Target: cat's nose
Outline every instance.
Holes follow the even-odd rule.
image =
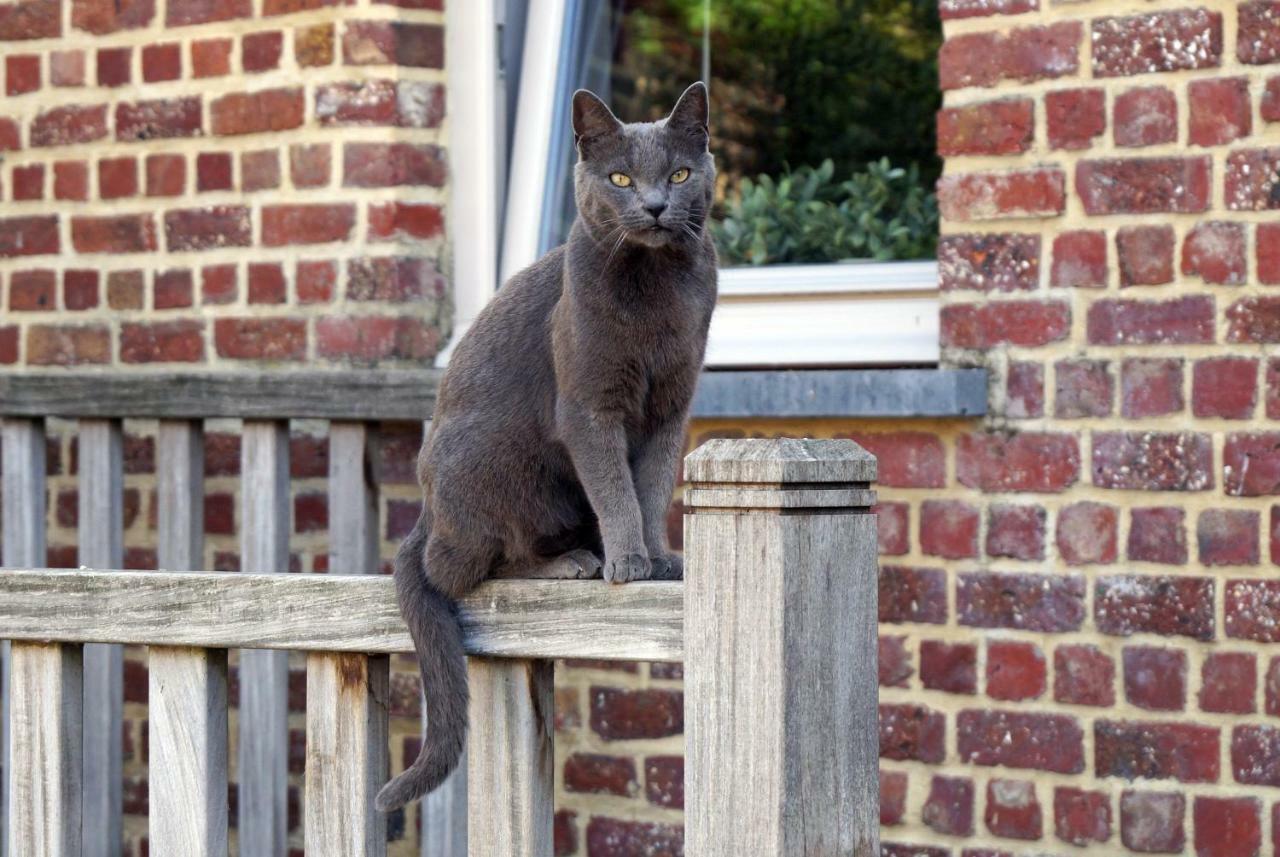
[[[650,215],[656,219],[666,210],[667,204],[665,200],[651,200],[645,202],[643,207]]]

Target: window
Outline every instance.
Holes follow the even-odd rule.
[[[872,365],[928,365],[938,360],[936,263],[932,259],[936,227],[929,194],[940,167],[934,153],[933,118],[939,102],[934,61],[941,33],[933,0],[527,0],[498,0],[494,19],[506,25],[492,52],[505,56],[494,106],[510,122],[509,155],[500,155],[502,177],[499,282],[563,240],[573,217],[570,94],[581,86],[601,94],[624,121],[661,118],[692,79],[708,79],[713,103],[712,134],[720,175],[716,214],[730,219],[717,236],[722,249],[721,302],[714,319],[707,361],[713,367]],[[471,86],[450,64],[451,106],[468,97]],[[452,4],[451,20],[476,15],[473,4]],[[828,173],[801,173],[782,183],[789,169],[820,168],[828,160]],[[754,187],[754,205],[735,205],[744,188]],[[886,223],[888,210],[897,218],[886,228],[864,229],[858,223]],[[875,173],[882,157],[903,173]],[[523,29],[520,52],[510,50],[516,28]],[[452,116],[451,132],[457,140],[465,129]]]

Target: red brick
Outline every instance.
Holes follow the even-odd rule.
[[[234,302],[237,294],[237,270],[234,264],[203,267],[201,274],[201,287],[202,303],[208,305],[224,304]]]
[[[184,156],[167,154],[148,155],[145,162],[146,182],[146,195],[151,197],[164,196],[177,196],[184,193],[186,165]]]
[[[553,825],[553,857],[570,857],[578,852],[578,838],[576,818],[576,813],[568,810],[560,810],[555,813]]]
[[[299,261],[295,274],[295,284],[298,301],[303,304],[328,302],[333,298],[337,274],[336,263],[329,261]]]
[[[961,436],[956,443],[957,479],[965,486],[988,492],[1031,492],[1054,493],[1062,492],[1079,481],[1080,454],[1077,437],[1066,433],[1022,432],[1014,434],[978,433]]]
[[[230,57],[233,39],[228,38],[210,38],[212,39],[196,40],[191,43],[192,76],[196,79],[228,75],[230,71]]]
[[[1240,652],[1214,652],[1207,655],[1202,667],[1199,697],[1199,708],[1204,711],[1226,713],[1249,714],[1255,712],[1256,678],[1256,659],[1253,654]]]
[[[958,174],[945,176],[939,180],[937,190],[939,207],[944,218],[953,221],[980,221],[1007,218],[1056,216],[1063,212],[1065,205],[1065,177],[1061,170],[1054,168],[1039,168],[1026,170]]]
[[[74,87],[83,86],[85,82],[85,61],[84,52],[79,50],[61,50],[50,53],[50,80],[52,85],[56,87]]]
[[[252,6],[249,0],[169,0],[166,9],[166,27],[174,27],[223,21],[239,18],[246,18],[252,16]]]
[[[885,827],[904,823],[906,796],[908,784],[908,776],[905,772],[880,770],[879,775],[879,790],[880,798],[879,802],[880,824]]]
[[[1265,694],[1265,713],[1270,717],[1280,716],[1280,657],[1271,657],[1269,662],[1264,684]]]
[[[1108,275],[1106,239],[1104,231],[1082,231],[1063,232],[1055,236],[1053,247],[1053,259],[1049,283],[1055,287],[1105,287]]]
[[[624,821],[596,815],[592,816],[586,831],[586,854],[601,857],[625,857],[642,854],[667,855],[678,857],[684,853],[684,835],[682,826],[654,822]]]
[[[409,128],[439,128],[445,114],[445,88],[442,84],[424,81],[398,80],[374,80],[368,81],[334,83],[317,88],[316,98],[316,115],[323,125],[376,125]]]
[[[1045,526],[1046,515],[1043,508],[1038,506],[1008,505],[998,504],[989,507],[986,543],[986,554],[992,557],[1006,557],[1025,560],[1037,560],[1044,558]]]
[[[1018,28],[1005,33],[987,32],[956,35],[946,40],[938,56],[940,84],[945,91],[971,86],[991,87],[1002,80],[1020,80],[1025,82],[1074,75],[1077,71],[1082,28],[1078,22],[1061,22],[1050,26]]]
[[[107,105],[76,105],[51,108],[38,114],[32,122],[30,130],[30,146],[35,147],[78,145],[106,138]]]
[[[266,246],[279,246],[295,244],[315,244],[346,240],[350,235],[355,223],[355,209],[353,205],[318,204],[314,205],[279,205],[263,207],[262,216],[262,243]]]
[[[143,80],[147,82],[156,82],[176,80],[181,77],[181,43],[174,42],[155,45],[144,46],[142,50],[142,58]]]
[[[1080,575],[1052,575],[991,572],[963,572],[956,577],[956,607],[959,624],[978,627],[1016,629],[1045,632],[1062,632],[1080,629],[1084,618],[1085,608],[1085,581]]]
[[[1111,658],[1095,646],[1087,645],[1058,646],[1055,652],[1055,675],[1054,698],[1057,702],[1110,708],[1114,703],[1115,665]]]
[[[343,150],[343,186],[366,188],[404,186],[422,186],[443,187],[449,175],[444,152],[440,147],[428,144],[394,143],[346,143]]]
[[[61,33],[61,5],[55,0],[20,0],[0,7],[0,41],[9,41],[59,37]]]
[[[76,311],[91,309],[99,306],[99,275],[97,270],[88,269],[86,270],[68,270],[63,272],[63,298],[64,306],[67,310]]]
[[[1228,323],[1227,342],[1234,343],[1273,343],[1280,342],[1280,297],[1265,296],[1240,299],[1233,304],[1225,311]]]
[[[96,79],[99,87],[121,87],[131,82],[131,48],[120,48],[98,49],[96,56]]]
[[[1042,364],[1033,362],[1013,362],[1008,365],[1006,384],[1005,416],[1011,419],[1025,419],[1041,417],[1044,412],[1044,377]]]
[[[300,319],[276,318],[225,318],[214,321],[214,336],[217,353],[221,357],[233,359],[268,360],[303,360],[306,355],[306,322]]]
[[[302,88],[276,88],[250,93],[231,93],[215,99],[210,103],[210,112],[212,133],[219,136],[240,135],[287,130],[302,126],[305,110],[304,94]]]
[[[1055,787],[1054,794],[1055,835],[1061,841],[1081,847],[1088,847],[1093,843],[1104,843],[1111,837],[1111,807],[1109,794],[1102,791],[1089,791],[1068,787]]]
[[[945,486],[946,462],[945,446],[937,435],[918,431],[854,433],[848,436],[878,458],[878,484],[886,487],[905,488],[939,488]]]
[[[245,72],[254,73],[272,70],[279,66],[283,45],[283,33],[279,30],[246,34],[241,40],[242,68]]]
[[[973,834],[974,784],[970,778],[932,776],[929,793],[922,809],[922,820],[926,826],[938,833],[955,836],[969,836]]]
[[[914,671],[910,654],[906,647],[906,636],[887,636],[881,635],[878,640],[878,685],[886,687],[907,687],[910,678]]]
[[[1248,419],[1252,417],[1256,406],[1258,367],[1256,360],[1249,358],[1233,358],[1225,357],[1197,361],[1194,366],[1193,389],[1193,413],[1198,417],[1219,417],[1229,419]]]
[[[1089,308],[1087,317],[1088,339],[1091,344],[1100,345],[1189,344],[1214,342],[1214,300],[1207,296],[1188,296],[1182,298],[1160,301],[1146,301],[1127,299],[1109,299],[1095,301]]]
[[[1250,149],[1231,152],[1228,156],[1226,167],[1225,198],[1228,209],[1240,211],[1280,210],[1280,146],[1262,149]]]
[[[12,119],[4,118],[0,118],[0,151],[14,151],[22,149],[20,127],[18,122]]]
[[[882,841],[879,853],[880,857],[950,857],[951,851],[945,848],[911,844],[904,844],[886,841]],[[986,854],[972,853],[966,849],[964,857],[1011,857],[1011,855],[995,852]]]
[[[1259,800],[1252,798],[1218,798],[1198,795],[1193,803],[1194,835],[1197,857],[1256,857],[1261,853],[1262,837],[1260,812],[1261,806]]]
[[[645,792],[648,802],[653,805],[673,809],[684,809],[684,756],[651,756],[644,759],[645,779]]]
[[[909,504],[900,502],[888,502],[877,504],[872,510],[877,516],[878,546],[880,555],[902,555],[909,552],[910,542]]]
[[[233,189],[233,168],[231,154],[224,152],[206,152],[197,154],[196,163],[196,181],[197,191],[202,192],[229,190]]]
[[[285,302],[287,297],[287,285],[281,265],[277,263],[250,263],[248,267],[248,303],[253,304],[280,304]]]
[[[1269,531],[1270,557],[1272,563],[1280,566],[1280,506],[1272,506],[1270,514]],[[1276,714],[1280,714],[1279,710]]]
[[[922,503],[920,512],[921,518],[920,532],[921,550],[927,554],[949,558],[971,558],[977,556],[979,520],[978,509],[961,501],[927,500]]]
[[[107,302],[109,307],[116,310],[131,309],[142,309],[144,304],[145,290],[145,283],[142,271],[112,271],[107,276]]]
[[[977,649],[974,644],[965,643],[949,644],[944,642],[925,640],[920,643],[920,677],[923,686],[927,689],[960,694],[975,694],[977,688],[976,669]]]
[[[294,52],[297,63],[303,67],[327,66],[332,64],[334,59],[334,28],[332,24],[325,23],[316,25],[294,28]]]
[[[402,202],[369,205],[369,225],[368,236],[370,241],[438,238],[443,235],[444,229],[443,215],[440,206],[430,203],[418,204]]]
[[[1025,152],[1030,147],[1034,132],[1034,118],[1033,101],[1029,98],[1008,98],[993,101],[945,109],[938,112],[936,127],[939,155],[944,157],[962,155],[1001,155]]]
[[[1239,4],[1237,55],[1241,62],[1248,64],[1266,64],[1280,62],[1280,3],[1275,0],[1255,0]]]
[[[133,157],[124,157],[98,160],[99,195],[103,200],[135,196],[138,191],[137,163]]]
[[[278,188],[280,184],[280,167],[278,154],[273,149],[242,153],[240,157],[241,189],[247,192]]]
[[[95,35],[105,35],[121,31],[139,29],[148,26],[155,17],[155,0],[73,0],[71,7],[73,28],[85,31]]]
[[[346,316],[338,318],[323,318],[318,321],[316,329],[318,353],[324,357],[365,361],[387,359],[423,359],[434,355],[439,345],[437,331],[419,319],[408,317],[363,316],[355,317]]]
[[[1124,845],[1131,850],[1146,853],[1182,853],[1185,845],[1184,825],[1185,809],[1185,799],[1182,794],[1125,790],[1120,797],[1121,838]]]
[[[33,216],[0,218],[0,258],[9,258],[23,256],[55,254],[59,252],[58,219],[57,215],[43,216]]]
[[[1219,779],[1219,731],[1217,727],[1202,726],[1179,722],[1114,721],[1102,719],[1094,723],[1095,769],[1099,777],[1113,776],[1126,778],[1175,779],[1185,783],[1214,783]]]
[[[348,263],[347,298],[354,301],[374,301],[403,302],[428,297],[438,298],[443,297],[445,285],[443,279],[430,260],[419,256],[394,256],[353,259]]]
[[[1228,433],[1224,446],[1223,460],[1225,492],[1233,496],[1260,496],[1280,493],[1280,433],[1245,433]]]
[[[1045,302],[1025,300],[1005,300],[976,304],[951,304],[943,307],[941,317],[943,345],[952,347],[976,349],[988,349],[997,345],[1008,344],[1026,347],[1037,347],[1064,340],[1069,332],[1071,313],[1069,305],[1064,302]]]
[[[1015,711],[963,710],[957,716],[957,749],[961,762],[979,765],[1041,770],[1067,774],[1084,771],[1084,751],[1083,734],[1075,716]]]
[[[1259,282],[1269,285],[1280,285],[1280,224],[1272,223],[1259,223],[1256,232],[1257,274]]]
[[[888,565],[882,565],[879,570],[878,587],[879,622],[884,623],[916,623],[945,624],[947,615],[946,574],[940,569],[918,568]]]
[[[1207,566],[1255,565],[1259,562],[1259,543],[1258,530],[1260,522],[1260,514],[1257,510],[1235,509],[1208,509],[1201,512],[1197,524],[1197,538],[1200,563]]]
[[[1205,211],[1209,207],[1212,167],[1209,157],[1155,157],[1079,161],[1076,168],[1076,188],[1082,199],[1086,212],[1091,215],[1121,214],[1184,213]]]
[[[86,162],[66,161],[61,161],[54,164],[54,198],[59,200],[78,201],[84,201],[88,199],[88,166]]]
[[[234,246],[251,246],[250,222],[248,209],[243,206],[210,206],[212,207],[172,210],[165,213],[165,225],[166,241],[169,251],[195,251]]]
[[[1185,525],[1185,513],[1183,509],[1172,507],[1154,507],[1150,508],[1135,508],[1131,510],[1131,522],[1126,551],[1129,561],[1143,561],[1163,564],[1182,565],[1188,561],[1188,550]]]
[[[10,276],[9,300],[8,307],[10,311],[25,311],[48,312],[57,310],[56,289],[56,275],[54,271],[45,269],[17,271]]]
[[[1100,577],[1096,584],[1094,603],[1096,627],[1103,634],[1127,636],[1137,633],[1184,636],[1200,640],[1212,640],[1215,632],[1214,595],[1214,580],[1208,577],[1123,575]]]
[[[263,16],[274,16],[331,7],[351,5],[350,0],[266,0],[263,9]]]
[[[1009,701],[1019,701],[1038,698],[1046,691],[1046,661],[1039,648],[1033,644],[1009,641],[989,641],[987,645],[986,680],[986,694],[994,699]]]
[[[1200,8],[1174,10],[1122,17],[1105,17],[1092,19],[1093,76],[1098,78],[1214,67],[1220,66],[1223,46],[1221,14]]]
[[[328,144],[296,144],[290,147],[290,173],[293,184],[299,188],[328,186],[330,178],[330,148]]]
[[[879,704],[879,758],[903,761],[913,760],[933,764],[942,763],[945,753],[945,716],[920,705],[901,705]]]
[[[1102,89],[1069,89],[1047,93],[1045,97],[1045,111],[1050,149],[1080,150],[1090,148],[1093,140],[1104,132],[1106,127],[1105,94]]]
[[[116,108],[116,134],[119,141],[137,141],[198,136],[202,131],[202,119],[200,98],[192,96],[168,99],[158,99],[119,104]]]
[[[1028,781],[1001,779],[993,779],[988,782],[984,821],[989,831],[997,836],[1025,840],[1036,840],[1041,838],[1043,826],[1042,812],[1033,783]]]
[[[1116,147],[1141,147],[1176,141],[1178,130],[1178,114],[1177,103],[1173,92],[1165,87],[1154,86],[1129,89],[1122,92],[1116,97],[1113,109],[1113,136]]]
[[[72,218],[71,227],[72,244],[76,251],[87,253],[127,253],[150,252],[157,249],[154,223],[150,214],[137,214],[99,217],[79,216]]]
[[[12,200],[17,201],[25,201],[39,200],[43,198],[44,178],[45,169],[41,163],[23,166],[14,166],[12,174]]]
[[[40,86],[40,54],[23,54],[5,57],[5,94],[9,96],[17,96],[38,90]]]
[[[1057,419],[1067,419],[1110,415],[1114,396],[1114,382],[1110,372],[1108,361],[1094,360],[1073,360],[1059,360],[1055,365],[1056,384],[1054,414]]]
[[[1117,512],[1114,506],[1084,501],[1063,507],[1058,514],[1056,530],[1056,541],[1060,557],[1069,565],[1106,564],[1115,562],[1117,555]]]
[[[683,692],[676,690],[657,689],[631,690],[593,686],[590,691],[590,723],[592,731],[605,741],[659,738],[683,733],[684,725]]]
[[[1121,371],[1121,414],[1128,419],[1159,416],[1180,412],[1185,406],[1183,391],[1183,360],[1175,358],[1132,358],[1123,360]]]
[[[1173,228],[1169,226],[1131,226],[1118,229],[1116,233],[1116,244],[1121,286],[1158,285],[1171,282],[1174,276],[1173,257],[1176,240]]]
[[[26,363],[35,366],[62,366],[88,364],[108,364],[111,360],[111,345],[109,328],[99,325],[77,326],[44,324],[29,325],[26,334]]]
[[[1040,239],[1038,235],[1016,234],[971,234],[942,236],[938,244],[940,287],[944,290],[968,289],[982,291],[1010,291],[1035,289],[1038,284]]]
[[[203,323],[191,320],[155,323],[124,323],[121,328],[120,339],[120,358],[122,362],[131,364],[144,363],[201,363],[204,358]]]
[[[193,304],[193,283],[191,271],[187,269],[172,269],[156,273],[154,283],[154,308],[158,310],[181,308],[190,308]]]
[[[9,365],[17,363],[19,352],[19,335],[20,329],[15,325],[4,326],[0,324],[0,365]]]
[[[1223,222],[1205,222],[1197,225],[1188,235],[1183,245],[1181,269],[1184,275],[1199,275],[1206,283],[1237,285],[1245,283],[1245,233],[1243,224]]]
[[[1220,79],[1191,81],[1188,85],[1188,99],[1190,106],[1189,141],[1192,145],[1205,146],[1221,145],[1249,135],[1252,131],[1250,102],[1247,78],[1225,78]]]
[[[1185,708],[1187,660],[1184,650],[1141,646],[1129,646],[1123,650],[1122,658],[1124,673],[1125,698],[1131,704],[1139,708],[1158,711],[1181,711]]]
[[[440,25],[390,21],[352,21],[347,24],[343,38],[343,62],[348,65],[368,65],[393,64],[401,66],[439,69],[444,67],[444,30]]]
[[[1255,725],[1243,725],[1233,728],[1231,747],[1231,763],[1235,780],[1246,785],[1280,786],[1280,729],[1271,726]]]

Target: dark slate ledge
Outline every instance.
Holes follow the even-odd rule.
[[[983,369],[871,369],[708,371],[702,375],[692,408],[694,418],[807,418],[830,417],[906,418],[979,417],[987,412],[987,370]]]

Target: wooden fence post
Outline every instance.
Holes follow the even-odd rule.
[[[688,456],[685,531],[686,840],[690,857],[739,857],[744,854],[818,854],[845,857],[876,857],[878,850],[877,603],[877,532],[873,506],[876,459],[851,441],[833,440],[712,440]]]

